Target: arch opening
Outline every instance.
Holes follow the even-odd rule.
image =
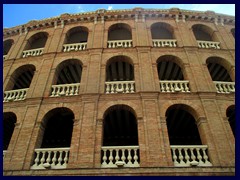
[[[151,27],[151,31],[152,39],[173,39],[174,37],[173,32],[173,28],[171,27],[172,26],[166,23],[154,23]]]
[[[138,133],[136,117],[135,116],[127,106],[123,106],[117,105],[112,107],[105,113],[104,122],[104,129],[103,146],[131,146],[138,145]]]
[[[88,29],[84,27],[80,27],[82,26],[78,27],[75,27],[71,29],[67,32],[65,40],[65,44],[83,43],[87,42],[88,38]]]
[[[226,114],[228,118],[229,123],[233,133],[234,137],[235,137],[236,122],[235,117],[235,105],[231,106],[227,109]]]
[[[14,42],[12,39],[10,39],[3,42],[3,55],[7,55],[11,48]]]
[[[11,112],[4,112],[3,115],[3,150],[7,150],[11,140],[12,136],[15,126],[15,124],[17,120],[17,118],[15,114]]]
[[[198,130],[195,119],[192,114],[187,111],[185,106],[181,104],[178,104],[170,106],[166,112],[166,118],[168,131],[169,137],[170,145],[202,145],[201,139]]]
[[[131,28],[130,26],[124,23],[117,23],[119,24],[115,24],[110,27],[108,31],[108,39],[109,41],[120,40],[130,40],[132,39],[132,35]]]
[[[44,130],[44,134],[42,139],[41,148],[55,148],[70,147],[71,143],[74,116],[73,112],[70,109],[66,108],[55,108],[47,113],[45,116],[43,121],[45,129]]]

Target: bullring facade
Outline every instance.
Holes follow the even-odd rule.
[[[4,63],[3,80],[3,122],[4,130],[3,175],[235,175],[235,17],[212,12],[190,11],[174,8],[166,10],[136,8],[127,10],[107,10],[101,9],[94,12],[75,14],[63,14],[59,16],[38,21],[34,20],[26,24],[4,30],[3,45],[4,50],[3,59]]]

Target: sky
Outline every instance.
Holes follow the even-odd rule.
[[[86,12],[91,11],[95,11],[98,9],[114,10],[119,9],[131,9],[135,7],[150,8],[163,9],[167,9],[175,7],[188,10],[205,11],[209,10],[213,11],[217,13],[225,14],[235,16],[235,4],[3,4],[3,28],[9,28],[20,25],[25,24],[32,20],[39,20],[56,16],[58,16],[64,13],[68,13],[70,14]]]

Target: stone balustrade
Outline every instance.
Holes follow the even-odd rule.
[[[213,81],[215,85],[217,92],[218,93],[234,93],[235,91],[235,82],[227,82],[217,81]]]
[[[84,50],[87,48],[87,43],[75,43],[73,44],[64,44],[63,47],[63,52],[75,51],[79,51]]]
[[[4,98],[3,102],[15,101],[24,100],[26,97],[27,92],[29,88],[24,88],[26,89],[21,89],[6,91],[4,91]]]
[[[67,166],[69,156],[69,152],[70,148],[43,148],[41,149],[35,149],[35,156],[34,163],[31,167],[31,169],[65,169]]]
[[[3,150],[3,158],[4,160],[5,155],[7,151],[8,150]]]
[[[171,39],[156,39],[152,40],[153,42],[153,47],[177,47],[177,40]]]
[[[43,52],[44,48],[39,48],[35,49],[27,50],[23,51],[23,58],[31,56],[38,56],[43,54]]]
[[[213,48],[214,49],[220,49],[220,42],[206,41],[197,41],[199,49],[200,48],[204,48],[209,49]]]
[[[124,48],[128,48],[134,46],[132,44],[132,40],[116,40],[114,41],[108,41],[107,46],[109,48],[119,48],[123,47]]]
[[[106,88],[106,94],[113,93],[134,93],[135,91],[135,81],[113,81],[109,82],[105,82]]]
[[[140,163],[139,152],[139,146],[106,146],[101,148],[102,150],[102,162],[101,167],[106,168],[127,167],[140,167],[139,161]]]
[[[3,60],[5,60],[7,56],[8,55],[3,55]]]
[[[51,97],[68,96],[79,95],[80,83],[73,83],[71,84],[64,84],[56,85],[52,85],[52,88]]]
[[[209,158],[207,154],[207,145],[171,145],[172,157],[174,164],[174,166],[180,167],[197,166],[212,166],[212,165],[209,160]]]
[[[177,92],[190,92],[189,83],[189,81],[177,80],[161,80],[160,83],[160,91],[163,92],[168,92],[172,93]]]

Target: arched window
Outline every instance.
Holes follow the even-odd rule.
[[[151,26],[151,33],[153,42],[153,46],[156,47],[175,47],[177,46],[177,42],[174,37],[174,32],[172,26],[166,23],[160,22],[162,23],[155,23],[152,25]]]
[[[217,57],[211,57],[206,60],[206,61],[209,72],[214,83],[216,87],[217,92],[220,93],[226,93],[235,92],[235,83],[233,82],[232,81],[227,69],[224,67],[230,67],[229,63],[227,63],[227,61],[221,58]]]
[[[12,39],[7,39],[9,40],[5,40],[3,43],[3,55],[7,55],[12,46],[14,42]]]
[[[75,59],[70,59],[64,61],[57,66],[54,81],[52,86],[52,90],[51,95],[53,97],[57,96],[61,96],[78,95],[79,93],[80,84],[81,80],[82,72],[82,64],[79,60]]]
[[[106,112],[104,117],[103,130],[103,139],[102,156],[101,161],[102,159],[102,167],[115,167],[119,166],[130,167],[139,167],[140,158],[139,157],[138,134],[137,121],[134,113],[130,107],[123,105],[116,105],[109,108]]]
[[[17,120],[17,118],[15,114],[11,112],[4,112],[3,115],[3,150],[7,150],[10,143],[11,139],[15,126],[15,124]]]
[[[36,70],[34,65],[24,65],[15,70],[11,77],[11,81],[9,81],[9,82],[4,93],[4,102],[12,101],[23,100],[26,98],[26,94],[28,89],[30,86],[35,70]]]
[[[196,24],[192,26],[192,29],[195,37],[198,43],[199,48],[209,48],[220,49],[220,44],[217,39],[213,30],[209,27],[205,25],[200,24]]]
[[[116,56],[110,59],[109,58],[106,68],[106,93],[131,93],[135,92],[135,88],[134,73],[134,68],[132,64],[132,60],[129,58],[125,56]]]
[[[132,47],[132,33],[131,28],[128,24],[122,23],[117,23],[119,24],[115,24],[109,27],[108,34],[108,48],[112,48],[123,47],[127,48],[128,47]]]
[[[35,34],[29,38],[23,52],[23,57],[34,56],[38,56],[43,54],[43,50],[45,46],[46,42],[48,38],[48,33],[44,32],[40,32],[36,34]]]
[[[233,105],[229,107],[228,108],[226,112],[226,116],[227,115],[229,123],[231,127],[234,137],[235,137],[236,122],[235,119],[235,105]]]
[[[35,156],[33,164],[31,169],[43,169],[47,168],[58,169],[62,169],[67,167],[68,160],[71,143],[74,115],[70,109],[63,107],[57,108],[51,110],[44,116],[41,127],[38,139],[38,142],[41,143],[40,148],[35,149]]]
[[[157,63],[157,67],[160,85],[161,92],[190,92],[189,85],[189,81],[185,80],[184,79],[183,73],[181,68],[178,64],[181,60],[178,58],[174,56],[170,55],[165,55],[158,58]]]
[[[207,146],[202,144],[195,118],[193,116],[187,109],[191,109],[192,108],[182,104],[177,104],[170,106],[166,112],[166,117],[169,139],[171,147],[173,161],[175,166],[213,166],[209,161],[207,153]]]
[[[64,52],[84,50],[87,48],[88,33],[88,29],[86,27],[78,26],[79,27],[75,27],[69,30],[66,35],[64,44],[63,49]]]

